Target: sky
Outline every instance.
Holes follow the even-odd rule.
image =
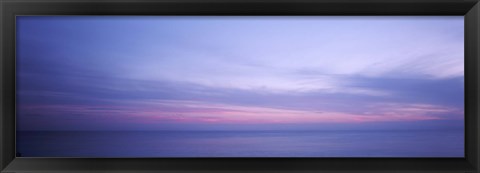
[[[463,128],[464,112],[464,29],[463,16],[270,16],[121,16],[17,16],[17,127],[21,130],[261,130],[284,129],[358,129]]]

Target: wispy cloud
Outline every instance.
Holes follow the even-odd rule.
[[[37,117],[30,120],[22,117],[20,123],[32,124],[51,118],[60,118],[102,122],[110,120],[119,123],[136,122],[140,124],[171,123],[205,123],[210,124],[233,123],[243,124],[322,123],[416,121],[424,120],[461,119],[463,114],[463,20],[461,16],[427,17],[366,17],[148,17],[144,18],[86,17],[20,17],[18,23],[18,59],[17,76],[19,116]]]

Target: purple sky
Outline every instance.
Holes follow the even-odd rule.
[[[17,20],[17,120],[19,130],[110,130],[249,129],[311,129],[380,128],[405,129],[417,127],[445,128],[450,127],[462,127],[464,111],[464,27],[463,16],[398,16],[380,17],[376,16],[338,17],[333,16],[301,17],[159,17],[115,17],[19,16]]]

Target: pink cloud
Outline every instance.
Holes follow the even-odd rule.
[[[432,105],[420,104],[386,104],[372,105],[369,111],[356,114],[352,113],[326,111],[320,112],[316,111],[294,110],[288,109],[270,108],[250,106],[240,106],[199,102],[189,101],[178,101],[148,100],[150,101],[138,103],[130,106],[111,106],[97,105],[93,106],[85,105],[40,105],[26,106],[22,107],[22,111],[33,113],[34,112],[67,117],[77,116],[78,118],[89,119],[94,119],[107,116],[109,120],[118,122],[125,121],[150,124],[162,122],[181,123],[242,123],[246,124],[265,123],[304,123],[327,122],[337,123],[341,122],[353,123],[387,121],[414,121],[423,120],[446,119],[440,115],[451,113],[464,113],[460,110]]]

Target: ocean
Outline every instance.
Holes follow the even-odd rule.
[[[345,130],[341,131],[21,131],[17,132],[17,153],[22,157],[127,157],[464,157],[464,134],[462,130],[373,130]]]

